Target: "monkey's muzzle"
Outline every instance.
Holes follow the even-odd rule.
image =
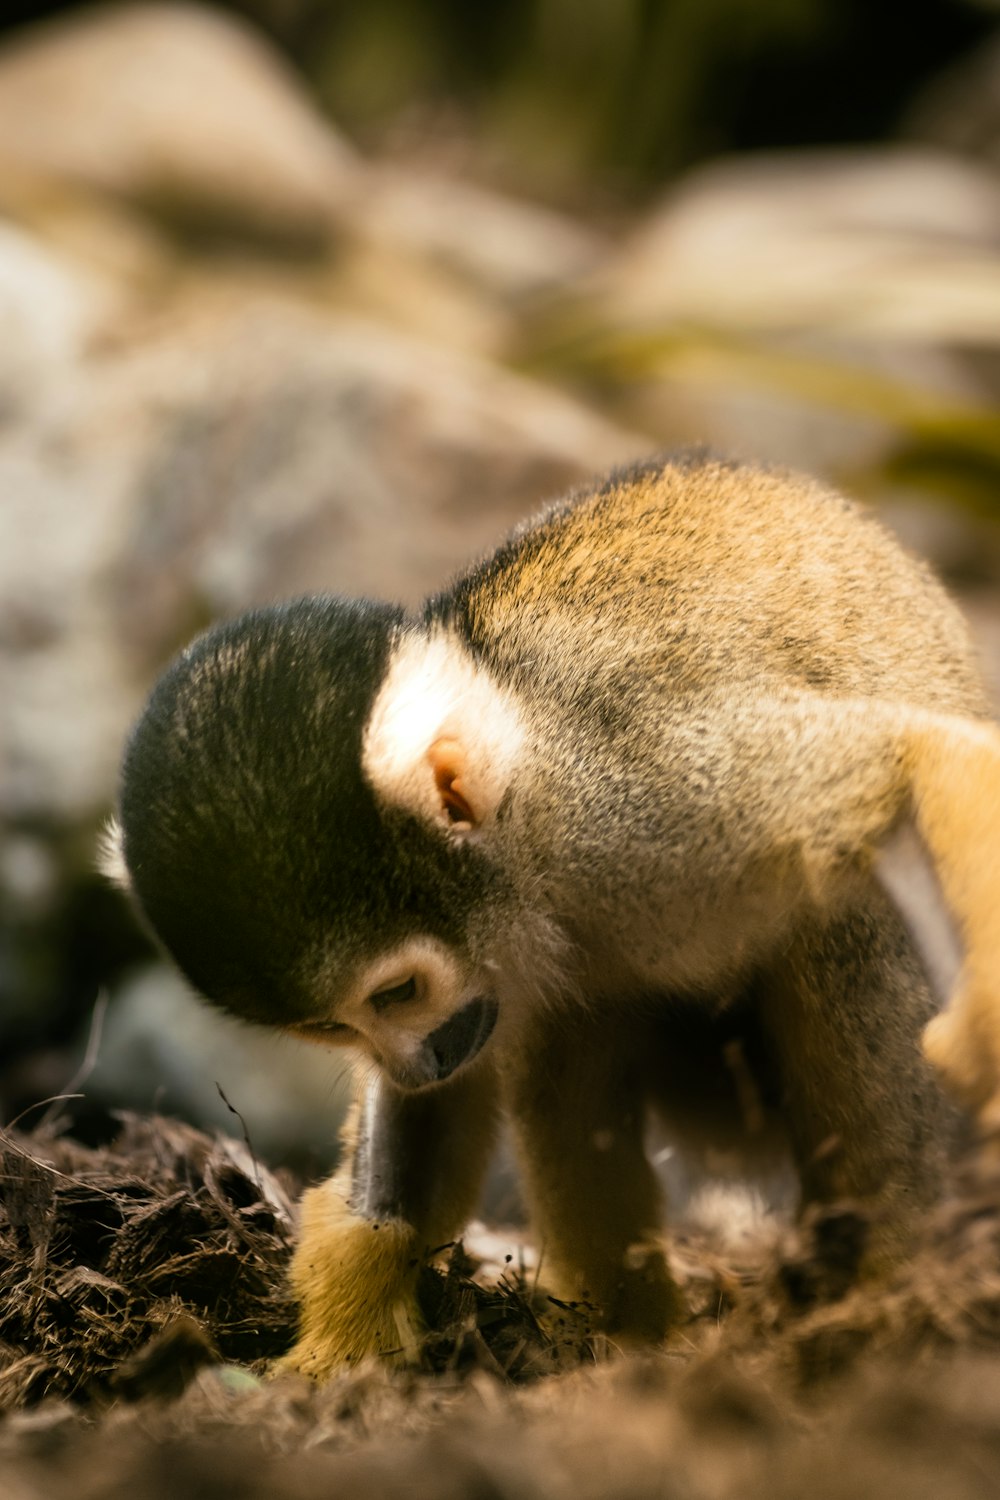
[[[426,1071],[421,1083],[441,1082],[451,1076],[459,1066],[469,1061],[477,1055],[492,1033],[497,1019],[499,1005],[493,997],[477,997],[456,1012],[426,1037],[423,1044],[421,1061]]]

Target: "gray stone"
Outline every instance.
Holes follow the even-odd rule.
[[[110,796],[123,735],[160,663],[210,619],[280,596],[325,589],[418,600],[543,499],[586,474],[640,452],[642,441],[596,419],[569,399],[469,358],[418,343],[371,324],[276,306],[251,308],[135,351],[69,367],[0,440],[0,680],[7,708],[0,731],[0,811],[20,817],[91,818]]]

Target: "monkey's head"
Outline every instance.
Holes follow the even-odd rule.
[[[365,1049],[400,1087],[416,1088],[445,1079],[485,1045],[497,1018],[491,942],[511,910],[511,890],[489,846],[516,755],[517,726],[510,710],[478,682],[472,662],[456,665],[457,647],[409,626],[396,607],[318,598],[252,612],[201,637],[179,656],[156,685],[126,747],[111,860],[151,930],[196,989],[228,1012],[326,1043],[352,1043]],[[471,736],[493,745],[489,755],[472,750]]]

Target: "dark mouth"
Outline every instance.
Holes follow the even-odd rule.
[[[449,1077],[462,1065],[476,1056],[489,1038],[495,1026],[499,1009],[497,1001],[491,997],[477,997],[454,1014],[425,1039],[423,1051],[427,1067],[427,1082],[440,1082]]]

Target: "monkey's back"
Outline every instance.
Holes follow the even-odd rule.
[[[841,496],[802,476],[697,458],[644,466],[612,476],[599,490],[582,492],[519,529],[493,557],[472,571],[433,607],[456,626],[487,667],[522,691],[590,704],[650,695],[650,683],[674,701],[752,682],[842,696],[872,696],[950,712],[983,714],[988,711],[963,620],[927,567],[907,555],[875,519]]]

